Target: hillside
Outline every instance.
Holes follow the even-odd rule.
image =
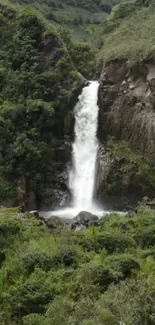
[[[0,242],[1,249],[0,254],[0,323],[7,325],[99,325],[118,325],[122,324],[139,325],[155,325],[154,289],[155,269],[155,210],[150,211],[141,208],[134,217],[120,217],[116,214],[112,214],[103,219],[99,227],[91,226],[90,228],[79,231],[75,231],[66,226],[57,218],[47,227],[43,222],[38,220],[31,214],[22,214],[13,209],[0,209],[0,229],[1,233]]]
[[[70,30],[74,38],[81,39],[87,39],[91,38],[97,25],[98,26],[107,16],[111,11],[113,6],[120,2],[120,0],[98,0],[94,1],[90,0],[85,1],[83,0],[64,0],[66,1],[58,0],[46,0],[42,1],[36,0],[35,1],[31,0],[9,0],[15,5],[19,4],[23,6],[32,7],[36,9],[37,11],[42,13],[46,19],[64,27]]]
[[[34,14],[15,9],[8,6],[0,5],[0,33],[1,37],[0,58],[0,100],[1,102],[0,119],[0,199],[7,205],[12,205],[17,204],[16,200],[17,196],[17,183],[21,182],[28,196],[27,199],[28,205],[35,206],[36,198],[36,192],[45,190],[50,177],[48,173],[55,173],[49,169],[52,159],[52,149],[55,139],[61,141],[64,136],[64,120],[68,113],[74,106],[75,99],[81,88],[84,81],[75,68],[74,64],[65,44],[54,26],[48,24],[41,20]],[[55,170],[60,167],[60,163],[52,166]]]
[[[101,51],[100,56],[101,60],[107,61],[111,59],[120,58],[127,58],[134,61],[141,61],[144,59],[149,59],[155,55],[154,38],[155,40],[155,28],[154,24],[155,12],[155,4],[153,0],[145,1],[137,1],[135,2],[123,3],[116,6],[112,11],[110,15],[106,21],[102,23],[102,24],[98,30],[98,34],[96,34],[96,38],[103,39],[104,45]]]

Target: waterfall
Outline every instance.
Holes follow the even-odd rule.
[[[46,216],[47,218],[53,216],[64,217],[68,219],[77,216],[79,212],[83,211],[87,211],[92,213],[100,217],[104,215],[109,214],[109,211],[105,211],[100,207],[95,205],[93,199],[95,187],[97,179],[97,169],[98,143],[97,137],[98,119],[98,114],[99,108],[97,104],[98,98],[98,91],[99,83],[96,81],[91,81],[88,86],[84,87],[82,92],[76,105],[74,110],[75,118],[75,127],[74,131],[75,135],[74,143],[72,145],[72,167],[69,173],[69,185],[72,196],[72,200],[70,208],[65,208],[61,210],[46,212],[48,213],[43,212],[42,215]],[[119,212],[119,215],[125,215],[125,212]]]
[[[72,196],[71,207],[60,210],[49,212],[46,216],[58,215],[56,216],[63,217],[72,218],[82,211],[87,211],[95,214],[99,216],[103,216],[103,211],[96,206],[93,202],[94,189],[96,182],[96,166],[98,150],[97,132],[98,122],[98,113],[99,109],[97,104],[98,96],[98,91],[99,83],[96,81],[92,81],[87,86],[83,88],[81,95],[79,96],[79,100],[74,110],[75,118],[75,130],[74,128],[75,136],[74,142],[72,145],[72,167],[69,173],[69,186]]]
[[[79,100],[75,108],[75,139],[72,147],[73,157],[73,166],[70,172],[69,177],[69,186],[72,194],[73,200],[73,208],[79,211],[84,210],[91,211],[92,209],[93,198],[96,170],[96,162],[98,150],[98,143],[96,135],[97,131],[98,121],[98,111],[99,109],[97,104],[99,83],[97,81],[93,81],[87,86],[83,89],[82,93],[79,97]]]

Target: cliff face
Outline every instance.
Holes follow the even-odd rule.
[[[155,138],[155,61],[149,61],[130,67],[128,61],[124,60],[115,60],[107,63],[101,74],[99,94],[100,114],[100,136],[103,137],[110,135],[114,136],[119,140],[125,140],[129,142],[141,153],[148,155],[150,159],[154,159],[155,155],[155,148],[154,144]]]
[[[100,141],[105,143],[105,145],[108,149],[101,159],[101,165],[99,191],[98,195],[101,201],[114,202],[114,206],[119,207],[136,201],[145,195],[153,196],[155,188],[154,179],[154,170],[153,163],[155,156],[155,64],[155,60],[145,61],[131,66],[129,62],[125,59],[121,59],[108,62],[103,69],[100,80],[99,95],[99,104],[100,108],[99,119],[99,135]],[[108,136],[115,136],[115,144],[111,145],[107,144]]]

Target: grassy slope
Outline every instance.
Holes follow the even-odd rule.
[[[22,215],[14,210],[0,210],[0,228],[1,234],[0,241],[1,253],[0,268],[1,266],[0,281],[0,324],[11,325],[70,325],[118,325],[122,324],[139,325],[155,325],[154,313],[155,249],[155,211],[146,210],[141,208],[135,218],[120,217],[116,214],[112,214],[103,220],[101,226],[97,228],[93,226],[76,233],[62,225],[60,221],[56,228],[49,230],[29,214]]]
[[[154,23],[155,17],[155,9],[153,3],[151,2],[149,7],[140,6],[129,13],[131,14],[124,15],[124,19],[118,18],[112,13],[105,30],[104,25],[99,32],[100,36],[104,41],[104,46],[101,52],[101,56],[104,61],[111,59],[117,58],[126,57],[134,61],[140,61],[146,58],[154,57],[155,52],[155,48],[154,44],[155,40],[155,27]],[[108,25],[112,25],[112,22],[115,27],[108,31],[106,30]]]
[[[89,39],[94,31],[97,25],[103,21],[107,16],[114,5],[120,2],[119,0],[100,1],[94,1],[88,0],[83,2],[79,0],[77,1],[64,1],[46,0],[42,1],[36,0],[35,1],[29,0],[10,0],[11,4],[26,6],[32,6],[38,11],[42,13],[46,19],[60,25],[64,27],[64,26],[68,28],[76,39]]]

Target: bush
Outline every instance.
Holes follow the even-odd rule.
[[[22,260],[23,266],[27,274],[30,275],[33,271],[34,273],[35,268],[38,267],[46,271],[50,270],[54,265],[54,260],[52,256],[48,255],[45,253],[38,251],[35,251],[28,253],[23,256],[22,255]]]
[[[101,233],[96,240],[98,244],[99,249],[102,250],[104,247],[108,252],[110,254],[117,252],[116,253],[124,252],[128,247],[134,247],[135,245],[135,244],[134,240],[130,238],[123,234],[115,235],[111,233]]]
[[[107,256],[109,257],[105,258],[104,263],[113,270],[115,270],[119,272],[121,272],[122,276],[121,277],[122,279],[126,279],[126,278],[131,276],[133,270],[140,270],[140,266],[138,261],[134,259],[132,255],[128,255],[124,254],[125,255],[119,255]]]
[[[147,325],[151,324],[153,325],[155,320],[154,315],[154,295],[152,291],[151,293],[151,288],[149,288],[145,279],[139,278],[140,279],[127,281],[121,283],[117,286],[111,286],[108,291],[104,294],[96,305],[96,311],[97,325],[102,320],[104,324],[108,324],[112,325],[117,324],[117,325],[121,324],[125,324],[138,325],[143,324]]]
[[[17,213],[17,209],[6,209],[1,208],[0,211],[0,245],[1,249],[8,248],[6,247],[12,246],[14,241],[19,240],[22,234],[23,227],[22,218],[22,213],[18,218]],[[20,217],[21,215],[21,219]]]
[[[148,248],[155,245],[155,227],[150,227],[150,229],[144,230],[139,234],[136,234],[134,237],[135,240],[138,244],[139,245],[144,249],[144,248]]]
[[[38,269],[36,269],[36,270],[25,282],[18,285],[14,288],[10,290],[10,303],[12,310],[12,316],[15,317],[22,317],[31,313],[41,313],[41,314],[46,311],[48,305],[54,298],[57,292],[56,288],[54,283],[52,283],[52,278],[47,278],[47,274],[44,272]]]
[[[78,258],[77,254],[73,247],[67,246],[63,246],[59,248],[55,256],[54,257],[54,264],[58,266],[62,264],[67,267],[74,266],[76,267]]]

